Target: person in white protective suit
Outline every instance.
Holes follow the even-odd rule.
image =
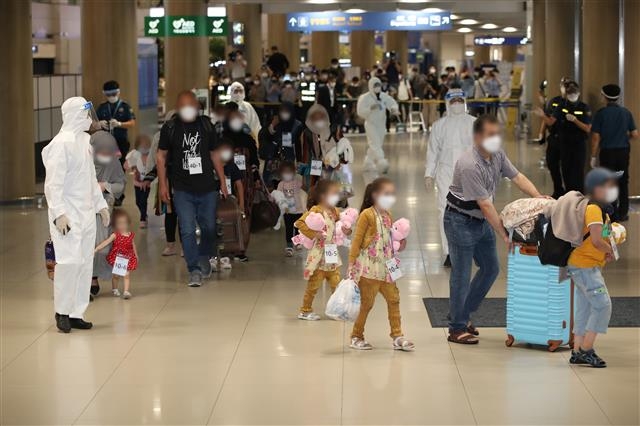
[[[238,110],[243,114],[245,123],[248,125],[251,130],[252,134],[257,141],[258,135],[261,129],[261,125],[260,120],[255,110],[251,104],[245,100],[245,90],[243,85],[238,82],[233,82],[228,89],[228,94],[230,97],[230,101],[238,104]]]
[[[399,116],[399,110],[397,102],[387,93],[382,92],[382,82],[376,77],[372,77],[368,83],[369,91],[363,94],[358,98],[357,107],[357,114],[365,120],[365,130],[368,141],[368,148],[365,159],[365,170],[373,170],[377,169],[379,172],[386,173],[388,169],[388,162],[385,157],[385,154],[382,148],[386,131],[386,111],[389,110],[392,115]]]
[[[454,168],[460,154],[473,145],[473,124],[476,118],[467,113],[465,97],[464,92],[460,89],[450,89],[445,96],[446,115],[438,120],[433,124],[429,140],[426,162],[425,181],[427,189],[431,188],[434,178],[437,193],[440,217],[440,227],[443,253],[446,255],[445,266],[450,266],[448,243],[444,232],[443,217],[447,202],[446,198],[452,181]]]
[[[63,125],[59,132],[42,151],[43,162],[46,170],[44,189],[47,202],[51,237],[55,251],[56,263],[54,274],[54,300],[56,324],[59,330],[65,333],[70,332],[71,328],[88,329],[92,327],[92,323],[84,321],[83,316],[89,303],[96,234],[96,214],[100,215],[104,227],[110,223],[110,217],[108,207],[96,178],[93,153],[90,143],[90,135],[86,132],[91,128],[95,115],[91,103],[80,97],[73,97],[66,100],[61,107]]]

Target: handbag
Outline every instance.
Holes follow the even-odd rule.
[[[55,252],[52,240],[49,238],[44,245],[45,265],[47,273],[48,278],[52,280],[54,279],[54,272],[56,263]]]
[[[259,176],[261,184],[255,195],[252,207],[251,222],[251,232],[258,232],[268,228],[274,227],[279,219],[280,215],[280,210],[276,202],[272,198],[268,192],[262,176]]]

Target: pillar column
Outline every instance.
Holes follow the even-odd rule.
[[[245,38],[244,55],[247,62],[247,71],[254,75],[258,72],[263,63],[262,32],[261,4],[227,4],[227,15],[230,23],[236,22],[240,22],[244,24],[244,34]],[[206,1],[203,6],[206,14]],[[286,31],[286,25],[281,31]]]
[[[31,2],[20,0],[3,0],[0,4],[0,37],[6,42],[3,49],[4,65],[0,67],[0,89],[5,101],[0,103],[0,132],[3,136],[3,140],[0,144],[0,201],[9,201],[25,196],[33,196],[35,189],[34,129],[32,66]]]
[[[87,99],[92,101],[96,107],[105,100],[102,90],[104,82],[115,79],[119,84],[122,98],[133,107],[135,113],[138,109],[137,23],[136,18],[136,0],[83,0],[81,8],[81,29],[82,39],[81,43],[82,73],[82,95]],[[130,138],[136,137],[130,134]]]
[[[286,56],[290,64],[289,69],[292,72],[298,72],[300,68],[300,33],[287,31],[287,25],[286,14],[270,14],[267,16],[268,30],[268,48],[274,45],[278,47],[279,51]]]
[[[502,55],[502,61],[505,62],[509,62],[513,63],[516,61],[517,57],[517,46],[507,45],[503,45],[502,47],[501,45]]]
[[[640,27],[637,22],[640,22],[640,2],[629,0],[624,0],[623,4],[624,20],[624,70],[625,74],[623,92],[624,99],[623,103],[632,113],[636,123],[640,122],[640,98],[638,95],[640,92],[640,81],[635,76],[640,67]],[[640,150],[637,145],[632,147],[631,151],[630,168],[630,195],[640,195]]]
[[[548,95],[551,97],[559,94],[559,85],[560,79],[564,76],[575,78],[574,73],[574,50],[575,44],[574,32],[575,28],[574,17],[578,12],[573,1],[565,1],[547,0],[545,4],[545,26],[546,30],[545,35],[546,44],[550,47],[545,50],[545,62],[546,76],[549,86]],[[562,55],[557,53],[562,51]]]
[[[384,31],[384,43],[386,51],[395,51],[397,60],[400,64],[403,73],[406,73],[408,58],[408,31],[392,31]]]
[[[332,58],[339,58],[339,33],[336,31],[315,31],[311,33],[311,62],[319,69],[324,69],[329,67]]]
[[[364,70],[371,69],[375,62],[375,31],[352,31],[350,34],[350,42],[351,60],[352,66],[359,66],[361,74]]]
[[[545,18],[545,0],[534,0],[533,4],[532,47],[533,78],[532,79],[532,101],[533,105],[543,107],[540,101],[541,99],[539,89],[540,83],[546,79],[545,61],[546,55]],[[534,114],[531,114],[532,123],[532,127],[531,131],[533,136],[536,137],[540,128],[541,119]],[[551,96],[555,96],[555,88],[549,87],[546,92]]]
[[[442,70],[447,66],[455,66],[459,73],[461,64],[464,58],[465,44],[464,38],[465,38],[464,34],[453,32],[440,32],[439,55],[439,69]]]
[[[490,62],[490,46],[482,45],[484,46],[474,46],[474,66],[479,66],[482,64],[486,64]]]

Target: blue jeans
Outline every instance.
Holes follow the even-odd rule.
[[[189,272],[199,271],[203,272],[203,265],[215,254],[216,242],[216,224],[217,202],[218,195],[216,191],[204,193],[194,193],[176,190],[173,194],[173,201],[180,226],[179,227],[184,256]],[[199,245],[196,238],[196,225],[199,225],[201,232]]]
[[[586,331],[590,331],[601,334],[606,333],[611,315],[612,311],[611,300],[600,267],[584,268],[569,266],[568,272],[572,279],[575,286],[575,297],[574,326],[573,331],[576,336],[584,336]]]
[[[448,243],[451,263],[450,286],[449,331],[454,332],[465,331],[471,314],[476,311],[492,286],[499,273],[499,264],[496,249],[496,240],[494,232],[488,221],[475,219],[462,214],[446,210],[444,214],[444,228]],[[472,280],[471,275],[473,259],[479,268]]]

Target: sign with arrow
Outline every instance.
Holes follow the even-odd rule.
[[[418,31],[439,30],[447,30],[452,29],[451,16],[449,11],[430,13],[418,11],[372,12],[357,13],[353,14],[336,11],[316,12],[288,13],[287,18],[287,31],[294,32],[331,31],[386,30],[414,30]]]

